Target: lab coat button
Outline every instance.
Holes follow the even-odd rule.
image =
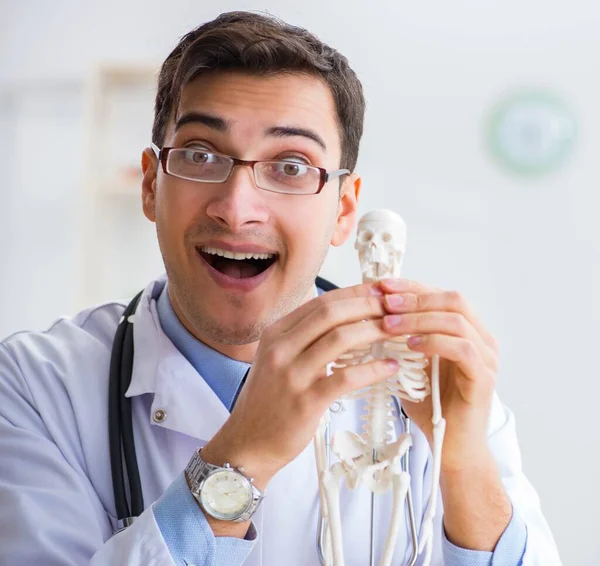
[[[154,412],[153,417],[154,422],[159,423],[159,424],[165,421],[167,416],[166,411],[162,409],[159,409]]]

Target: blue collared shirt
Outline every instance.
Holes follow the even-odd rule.
[[[162,328],[167,336],[207,383],[229,411],[243,378],[251,364],[233,359],[211,348],[195,338],[184,326],[180,321],[173,309],[169,297],[167,283],[157,301],[157,311]]]
[[[192,496],[182,473],[159,500],[153,506],[155,518],[175,563],[179,566],[200,565],[230,566],[243,563],[252,548],[257,535],[254,526],[250,528],[244,540],[232,537],[215,537],[205,517]],[[174,312],[165,286],[157,302],[157,310],[161,326],[167,336],[204,379],[223,403],[229,410],[250,364],[238,361],[221,354],[199,341],[187,331]],[[513,510],[513,516],[493,552],[476,551],[459,548],[448,541],[444,535],[442,543],[446,566],[519,566],[526,550],[527,529],[523,520]]]

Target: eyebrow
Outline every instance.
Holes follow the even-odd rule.
[[[177,121],[175,127],[175,131],[177,131],[186,124],[197,123],[207,126],[212,129],[222,132],[228,131],[230,127],[230,122],[220,117],[200,112],[190,112],[181,116]]]
[[[182,115],[177,121],[175,127],[176,132],[185,125],[193,123],[201,124],[220,132],[227,132],[231,126],[231,122],[220,117],[202,112],[193,111]],[[307,138],[317,143],[326,153],[327,149],[326,144],[321,136],[312,130],[305,128],[290,126],[274,126],[267,129],[264,133],[268,136],[281,137],[294,137],[298,136]]]
[[[272,136],[279,137],[290,137],[299,136],[307,138],[315,142],[322,147],[325,152],[328,150],[322,137],[312,130],[298,127],[293,127],[279,126],[277,127],[272,127],[267,129],[265,133]]]

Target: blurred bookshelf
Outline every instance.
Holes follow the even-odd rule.
[[[151,65],[101,65],[94,69],[84,88],[85,114],[85,140],[84,179],[80,212],[81,233],[80,252],[82,261],[77,263],[83,268],[82,282],[78,302],[81,307],[114,299],[127,298],[133,295],[164,270],[157,241],[155,226],[143,215],[141,195],[141,153],[150,143],[158,68]]]

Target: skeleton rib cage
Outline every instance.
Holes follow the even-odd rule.
[[[410,484],[410,474],[402,469],[401,460],[412,444],[412,436],[406,432],[394,440],[393,430],[397,419],[393,406],[393,396],[405,401],[420,402],[432,395],[433,451],[433,468],[431,492],[413,560],[425,550],[423,566],[428,566],[431,560],[433,537],[433,520],[435,515],[445,423],[441,413],[439,386],[439,357],[433,355],[430,380],[426,372],[428,360],[424,354],[409,349],[406,335],[357,349],[347,353],[331,364],[333,370],[353,365],[360,365],[379,359],[393,358],[399,362],[399,370],[395,376],[350,394],[348,400],[365,400],[361,435],[351,431],[339,431],[333,437],[330,448],[339,460],[328,467],[325,437],[328,414],[324,416],[315,438],[315,445],[323,521],[325,526],[323,557],[327,566],[344,566],[339,498],[342,479],[350,489],[356,489],[362,482],[375,495],[392,490],[393,500],[392,515],[380,566],[390,566],[404,512],[404,504]],[[384,278],[399,276],[406,242],[406,226],[397,214],[387,210],[376,210],[363,215],[359,223],[355,247],[358,251],[364,282],[372,282]]]

